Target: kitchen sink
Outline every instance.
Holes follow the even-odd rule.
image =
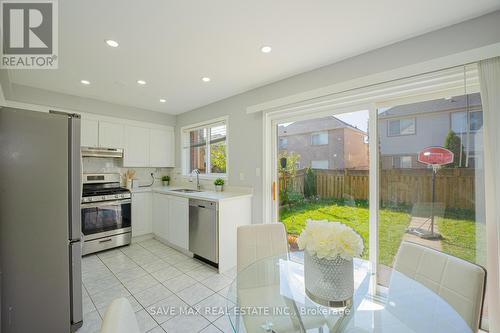
[[[191,189],[175,189],[171,191],[185,193],[191,193],[200,192],[202,191]]]

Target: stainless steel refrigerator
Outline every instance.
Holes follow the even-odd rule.
[[[81,243],[80,201],[81,197],[80,120],[78,115],[59,113],[48,113],[9,108],[0,108],[0,231],[1,333],[44,332],[65,333],[77,330],[82,324]]]

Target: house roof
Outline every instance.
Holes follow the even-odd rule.
[[[329,117],[317,118],[313,119],[294,122],[288,125],[279,125],[278,130],[278,136],[284,136],[316,132],[337,129],[348,128],[366,134],[365,132],[333,116],[327,116]]]
[[[434,100],[409,104],[401,105],[387,109],[379,114],[379,118],[399,117],[401,116],[426,113],[449,111],[459,109],[465,109],[467,105],[470,107],[474,107],[481,106],[481,100],[479,92],[467,95],[455,96],[448,99],[443,98]]]

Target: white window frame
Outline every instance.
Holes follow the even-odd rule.
[[[320,169],[325,170],[329,169],[329,160],[311,160],[311,168],[316,169]],[[314,167],[313,164],[315,162],[326,162],[326,168],[322,168]]]
[[[390,137],[407,136],[412,135],[416,135],[417,131],[416,124],[416,118],[414,117],[404,117],[406,118],[388,119],[387,122],[387,136]],[[412,133],[402,134],[401,131],[401,121],[405,121],[403,120],[412,120],[413,122],[413,127],[414,129]],[[395,121],[399,121],[399,134],[391,134],[390,131],[390,123]]]
[[[399,156],[399,168],[408,169],[412,168],[413,164],[413,157],[408,155],[403,155]],[[409,158],[410,160],[410,166],[403,166],[403,159],[406,159],[404,158]]]
[[[329,144],[329,132],[327,131],[322,131],[320,132],[316,132],[311,134],[310,139],[311,146],[324,146]],[[316,144],[314,142],[314,137],[318,135],[318,136],[325,135],[326,137],[326,143],[322,143]]]
[[[473,129],[471,128],[472,124],[471,120],[471,116],[473,113],[480,112],[482,113],[482,110],[471,110],[467,111],[465,110],[463,111],[455,111],[450,113],[450,130],[454,131],[457,134],[464,134],[468,132],[473,133],[477,132],[478,130],[477,129]],[[455,131],[453,128],[453,115],[456,114],[465,114],[465,130],[461,131]],[[483,125],[484,127],[484,122]]]
[[[282,136],[283,137],[279,137],[279,148],[282,149],[287,149],[288,147],[288,137]]]
[[[180,130],[180,137],[181,161],[182,175],[185,179],[191,177],[191,173],[189,172],[190,158],[189,149],[185,149],[184,145],[189,139],[189,132],[198,129],[225,124],[226,128],[226,173],[206,173],[198,175],[200,179],[211,179],[222,178],[227,180],[229,176],[229,147],[230,143],[229,132],[229,119],[228,115],[223,117],[217,118],[181,127]],[[206,145],[207,165],[207,171],[211,170],[210,159],[210,140],[208,136]]]
[[[412,76],[378,84],[374,83],[361,88],[355,87],[351,90],[345,89],[338,93],[313,99],[306,99],[300,94],[301,102],[285,104],[283,99],[278,101],[282,106],[266,107],[262,104],[248,108],[248,112],[264,111],[263,118],[263,159],[264,163],[263,182],[263,192],[263,223],[272,223],[278,221],[278,196],[276,191],[277,187],[270,184],[277,184],[278,176],[277,171],[277,125],[281,123],[306,120],[350,112],[369,110],[369,124],[368,129],[369,135],[369,201],[376,204],[369,205],[369,259],[374,269],[372,282],[369,288],[383,293],[385,288],[377,284],[377,275],[379,256],[378,240],[379,198],[379,142],[378,109],[386,108],[454,95],[464,94],[464,71],[467,77],[467,94],[479,92],[479,88],[474,79],[477,75],[477,68],[475,64],[463,66],[458,64],[456,68],[441,69],[425,74],[416,73]],[[426,85],[429,80],[441,83],[447,89],[437,89],[435,85]],[[415,122],[415,133],[417,131]],[[271,189],[275,190],[274,195]]]

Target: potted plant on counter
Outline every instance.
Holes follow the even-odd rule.
[[[168,175],[166,176],[164,176],[161,178],[163,186],[169,186],[170,178]]]
[[[223,186],[225,182],[224,181],[222,178],[217,178],[214,182],[215,187],[215,191],[218,192],[222,192],[223,190]]]

